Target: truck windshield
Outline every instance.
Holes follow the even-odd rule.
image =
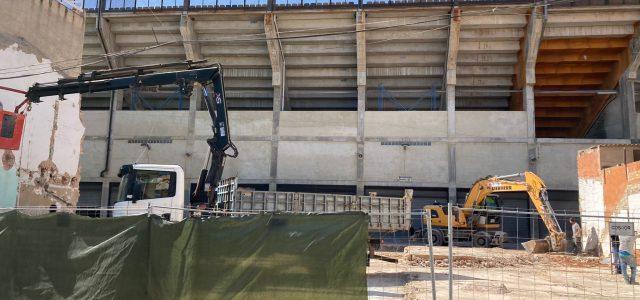
[[[134,172],[126,174],[122,178],[118,194],[117,202],[126,201],[152,199],[172,197],[175,196],[176,190],[176,173],[168,171],[144,170],[135,170]]]

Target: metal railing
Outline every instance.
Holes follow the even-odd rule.
[[[161,11],[165,10],[172,11],[215,9],[232,9],[236,8],[247,9],[263,9],[268,11],[293,8],[304,8],[349,7],[359,8],[374,7],[415,6],[438,6],[504,4],[522,4],[541,3],[541,1],[527,0],[81,0],[82,8],[90,12],[94,12],[98,10],[115,12],[122,11]],[[618,5],[640,5],[640,0],[549,0],[549,6],[556,7],[587,6]]]

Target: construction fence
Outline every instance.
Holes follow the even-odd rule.
[[[611,245],[610,234],[633,234],[634,229],[640,226],[640,215],[629,214],[624,217],[606,217],[593,212],[555,212],[552,217],[556,219],[565,236],[562,248],[541,253],[530,253],[523,249],[522,243],[548,236],[542,217],[537,211],[480,209],[466,210],[467,216],[481,217],[484,224],[497,224],[496,228],[486,231],[492,234],[482,233],[483,229],[448,226],[457,223],[456,210],[464,210],[454,206],[449,210],[446,204],[443,208],[448,222],[442,226],[437,219],[437,213],[430,211],[416,211],[412,213],[414,221],[413,235],[396,234],[384,237],[384,242],[375,255],[381,259],[372,260],[367,271],[369,296],[375,299],[402,297],[409,299],[503,299],[600,299],[604,297],[614,297],[624,299],[640,298],[640,286],[627,284],[622,275],[616,273],[617,247]],[[578,240],[579,248],[575,245],[570,222],[571,217],[580,225],[584,236]],[[624,233],[610,231],[611,226],[624,226],[633,223]],[[448,243],[448,236],[454,236],[453,243]],[[504,233],[498,237],[494,232]]]
[[[181,222],[171,223],[154,214],[114,218],[90,218],[67,213],[47,213],[48,208],[26,208],[21,210],[41,215],[29,216],[13,210],[0,214],[0,279],[0,299],[99,299],[203,299],[207,298],[290,299],[366,298],[366,266],[367,216],[362,213],[349,213],[316,215],[270,214],[210,216],[206,218],[191,218]]]
[[[601,216],[594,212],[555,211],[553,215],[565,235],[564,248],[558,251],[531,254],[523,249],[522,243],[547,236],[546,227],[539,213],[531,210],[487,209],[466,210],[445,205],[446,224],[433,211],[417,210],[409,212],[413,225],[410,230],[391,232],[369,222],[398,213],[343,214],[226,212],[172,224],[152,215],[167,208],[148,208],[142,216],[94,219],[61,213],[30,217],[11,212],[0,215],[0,263],[4,278],[14,278],[12,283],[0,282],[0,298],[40,295],[93,297],[101,293],[122,293],[144,298],[168,298],[216,296],[227,298],[234,295],[251,298],[264,297],[320,298],[421,299],[563,299],[640,298],[640,286],[626,284],[621,274],[616,274],[610,238],[612,225],[634,224],[627,234],[640,226],[640,216],[630,212],[624,217]],[[466,228],[447,225],[456,223],[456,210],[464,210],[467,216],[480,219],[482,224],[495,224],[488,238],[481,228]],[[579,255],[571,232],[570,217],[582,226],[583,235]],[[21,208],[33,214],[34,208]],[[497,240],[495,232],[505,233]]]

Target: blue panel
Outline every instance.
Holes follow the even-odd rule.
[[[218,6],[225,7],[240,7],[244,6],[244,0],[219,0],[218,2]]]
[[[191,0],[190,2],[190,6],[192,7],[203,6],[215,6],[216,4],[216,0]]]
[[[303,4],[306,5],[319,5],[328,4],[332,1],[328,0],[303,0]]]
[[[275,4],[278,5],[294,5],[296,6],[301,5],[301,0],[275,0]]]
[[[246,0],[246,5],[259,6],[265,6],[267,5],[267,1],[265,0]]]
[[[183,5],[183,0],[164,0],[162,4],[163,7],[167,8],[182,7]]]
[[[84,9],[97,9],[98,7],[98,0],[83,0],[83,5]]]
[[[120,10],[124,8],[124,0],[107,0],[105,4],[105,10]]]

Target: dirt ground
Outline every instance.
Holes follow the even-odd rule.
[[[618,299],[640,299],[640,285],[627,285],[621,275],[613,275],[608,259],[570,255],[557,253],[531,255],[522,250],[511,250],[496,248],[472,248],[454,247],[453,274],[453,299],[600,299],[610,297]],[[381,256],[393,259],[397,259],[397,263],[375,259],[371,260],[368,270],[369,299],[431,299],[431,276],[429,264],[428,247],[422,246],[405,247],[404,252],[378,252]],[[436,293],[438,299],[448,299],[448,247],[444,247],[434,247]]]

